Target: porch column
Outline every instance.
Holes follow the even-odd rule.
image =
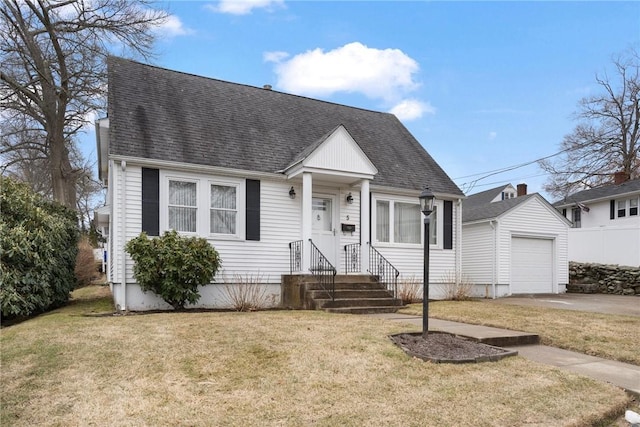
[[[370,197],[369,180],[364,178],[361,182],[360,199],[360,205],[361,209],[360,214],[360,233],[361,255],[361,272],[366,272],[369,266],[369,249],[368,245],[370,233]]]
[[[310,266],[310,261],[311,247],[309,241],[312,237],[312,173],[308,172],[303,172],[302,177],[302,235],[303,245],[302,272],[305,274],[309,272]]]

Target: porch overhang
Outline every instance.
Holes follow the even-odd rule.
[[[293,179],[306,172],[313,173],[315,182],[337,183],[350,185],[365,179],[372,180],[378,171],[374,164],[366,155],[343,125],[341,124],[298,156],[296,160],[280,172],[284,173],[288,179]]]

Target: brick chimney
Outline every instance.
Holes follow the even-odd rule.
[[[623,171],[619,171],[614,173],[614,184],[618,185],[627,181],[631,178],[630,177],[629,175]]]
[[[527,195],[527,186],[525,183],[521,183],[517,185],[517,197],[519,197]]]

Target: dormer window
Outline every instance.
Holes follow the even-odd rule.
[[[508,192],[502,192],[502,200],[506,200],[511,199],[516,197],[516,195],[514,192],[510,192],[510,191]]]

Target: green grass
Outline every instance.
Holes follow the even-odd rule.
[[[484,325],[538,334],[543,344],[640,366],[640,353],[637,348],[640,341],[640,317],[604,314],[548,308],[502,304],[498,305],[486,300],[475,300],[471,301],[436,301],[429,304],[429,317],[466,323]],[[422,304],[411,304],[400,311],[407,314],[422,315]]]
[[[89,292],[67,307],[1,330],[2,393],[0,424],[16,426],[49,425],[208,425],[349,426],[376,425],[401,426],[435,426],[590,425],[622,412],[630,400],[619,388],[515,357],[492,363],[461,365],[434,364],[410,358],[388,340],[389,334],[410,331],[411,326],[365,317],[303,311],[273,311],[250,313],[164,313],[122,316],[95,316],[109,305],[108,297],[94,296]]]

